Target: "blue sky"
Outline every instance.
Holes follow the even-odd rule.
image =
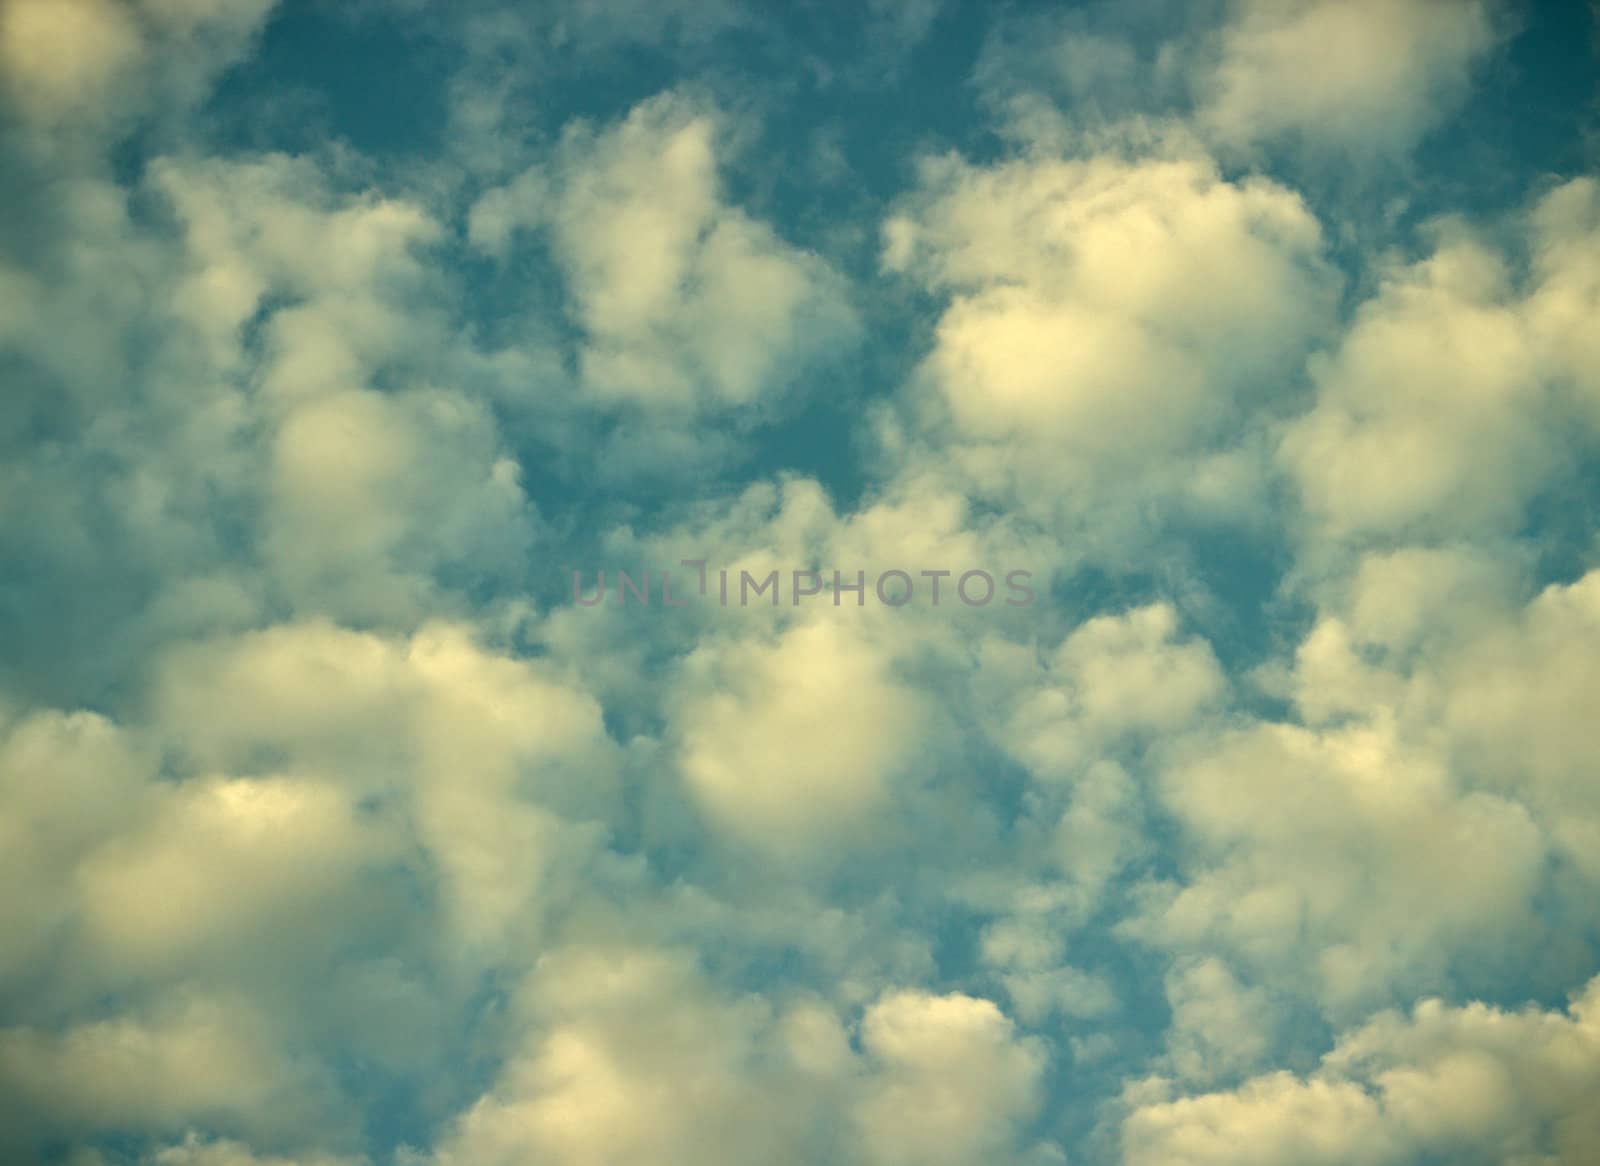
[[[1587,1166],[1600,1151],[1600,778],[1592,693],[1600,690],[1600,179],[1595,7],[1495,0],[1229,0],[1099,3],[369,0],[0,0],[0,953],[0,1160],[68,1166],[1310,1166]],[[718,602],[720,576],[777,583],[777,601]],[[618,603],[620,571],[650,579],[651,603]]]

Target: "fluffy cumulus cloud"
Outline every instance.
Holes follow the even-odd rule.
[[[1346,728],[1317,731],[1273,724],[1223,735],[1194,762],[1177,762],[1167,777],[1164,798],[1194,839],[1196,863],[1183,884],[1155,909],[1158,933],[1183,945],[1216,941],[1246,960],[1270,965],[1294,950],[1288,961],[1313,975],[1299,986],[1321,993],[1332,1010],[1359,1005],[1394,978],[1430,974],[1430,967],[1485,933],[1497,940],[1514,931],[1531,910],[1542,853],[1540,834],[1523,805],[1482,792],[1454,792],[1438,759],[1399,748],[1379,728]],[[1367,889],[1375,884],[1387,889],[1376,902]]]
[[[0,684],[0,1160],[25,1166],[1177,1166],[1302,1164],[1588,1166],[1600,1155],[1600,918],[1599,684],[1600,226],[1585,13],[1486,0],[1249,0],[1002,11],[967,0],[878,1],[851,11],[751,3],[273,5],[267,0],[0,0]]]
[[[285,625],[183,648],[167,663],[159,690],[165,721],[177,730],[176,741],[195,765],[243,768],[262,755],[284,754],[341,789],[345,803],[379,809],[390,799],[412,807],[405,840],[430,849],[430,869],[464,941],[474,945],[502,940],[508,928],[533,924],[528,908],[562,854],[587,850],[582,823],[603,819],[612,793],[614,760],[602,729],[600,709],[588,693],[529,662],[485,650],[460,626],[430,624],[397,641],[319,623]],[[276,832],[298,838],[286,858],[299,878],[316,836],[303,828]],[[369,810],[347,826],[378,828],[386,815]],[[235,796],[268,796],[257,779]]]
[[[1410,152],[1445,127],[1469,104],[1474,86],[1496,67],[1495,54],[1529,22],[1524,6],[1502,0],[1224,0],[1195,6],[1159,0],[1135,5],[1095,0],[1068,10],[1015,13],[994,22],[974,77],[1013,133],[1068,125],[1110,138],[1148,137],[1153,118],[1237,161],[1266,155],[1325,175],[1347,170],[1363,176],[1403,163]]]
[[[681,714],[681,767],[685,781],[709,814],[735,833],[771,839],[780,846],[816,831],[845,832],[886,801],[890,780],[913,757],[923,711],[916,696],[895,680],[885,655],[835,620],[791,627],[772,646],[740,644],[723,651],[708,645],[686,661],[698,691]]]
[[[621,944],[556,952],[542,959],[530,992],[545,1020],[504,1068],[494,1089],[468,1108],[436,1156],[441,1166],[488,1166],[534,1159],[562,1163],[670,1163],[804,1160],[786,1145],[795,1135],[783,1127],[802,1115],[781,1103],[782,1075],[765,1082],[758,1070],[772,1021],[763,1000],[725,1000],[707,985],[682,954],[641,950]]]
[[[713,1163],[843,1161],[873,1166],[904,1162],[977,1163],[1016,1149],[1023,1124],[1036,1107],[1044,1056],[991,1002],[963,995],[902,991],[887,994],[867,1006],[854,1038],[837,1012],[816,1000],[773,1001],[715,991],[685,953],[612,943],[563,949],[543,958],[526,989],[528,1035],[493,1087],[462,1115],[432,1160],[442,1166],[480,1166],[537,1159],[557,1163]]]
[[[580,125],[567,130],[554,165],[536,166],[506,186],[490,191],[470,210],[469,229],[474,243],[492,252],[504,252],[520,229],[542,228],[570,288],[573,320],[582,333],[578,358],[580,387],[602,401],[670,411],[698,407],[729,410],[793,387],[799,367],[828,347],[848,341],[854,321],[846,287],[823,260],[783,241],[771,227],[724,200],[719,152],[728,150],[731,131],[718,112],[669,93],[636,106],[619,124],[599,131]]]
[[[1595,1086],[1600,1060],[1595,1023],[1596,987],[1591,981],[1565,1010],[1506,1011],[1477,1004],[1454,1007],[1432,998],[1419,1002],[1409,1014],[1386,1012],[1342,1037],[1312,1074],[1277,1072],[1253,1078],[1234,1090],[1170,1100],[1160,1079],[1136,1083],[1128,1097],[1133,1108],[1122,1128],[1124,1152],[1129,1163],[1287,1162],[1387,1163],[1426,1160],[1442,1153],[1454,1161],[1515,1164],[1583,1162],[1600,1150],[1600,1131],[1585,1100]]]
[[[1233,145],[1287,141],[1361,160],[1406,151],[1463,101],[1471,75],[1505,33],[1510,12],[1493,0],[1245,0],[1234,5],[1220,36],[1219,60],[1200,73],[1201,121],[1224,142]]]
[[[936,430],[934,459],[970,480],[967,485],[1058,527],[1092,526],[1120,552],[1157,511],[1247,512],[1260,485],[1260,454],[1251,419],[1330,326],[1339,277],[1326,262],[1319,224],[1298,194],[1261,176],[1228,181],[1209,157],[1186,148],[1131,159],[1113,151],[1084,157],[1030,157],[982,168],[950,156],[925,163],[919,190],[884,227],[884,266],[910,277],[945,301],[912,403],[917,431]]]
[[[1042,1051],[1030,1042],[1016,1039],[1011,1024],[992,1003],[958,994],[939,998],[918,992],[900,992],[875,1002],[864,1017],[861,1038],[863,1049],[875,1064],[877,1079],[869,1083],[855,1109],[869,1161],[885,1163],[970,1163],[990,1160],[1011,1150],[1016,1128],[1038,1105],[1038,1081],[1046,1062]]]
[[[1593,308],[1594,181],[1584,177],[1547,193],[1517,225],[1526,266],[1494,244],[1446,223],[1431,254],[1386,273],[1378,293],[1364,305],[1336,351],[1314,368],[1318,406],[1286,430],[1279,454],[1300,484],[1309,511],[1325,522],[1334,537],[1471,538],[1518,526],[1530,501],[1581,458],[1592,420],[1592,368],[1573,327],[1576,316]]]
[[[1227,183],[1204,158],[1125,161],[1103,155],[1088,159],[1025,161],[976,170],[953,159],[931,162],[923,175],[924,195],[911,215],[889,221],[884,262],[951,294],[951,304],[940,320],[928,369],[960,430],[997,439],[1027,433],[1089,458],[1137,457],[1181,446],[1227,421],[1228,398],[1283,370],[1317,325],[1329,291],[1317,223],[1293,193],[1263,180]],[[1206,280],[1228,270],[1221,287]]]
[[[86,129],[95,133],[125,128],[131,116],[147,112],[161,114],[202,99],[219,72],[245,54],[274,7],[274,0],[9,0],[0,10],[0,61],[4,61],[4,85],[19,114],[42,129],[65,135]],[[36,144],[47,147],[56,143],[42,135]]]

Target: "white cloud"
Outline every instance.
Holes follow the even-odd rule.
[[[1317,224],[1292,192],[1257,179],[1234,186],[1199,158],[1129,162],[1103,155],[1086,161],[1027,160],[978,170],[946,158],[927,164],[922,193],[907,217],[891,221],[886,262],[956,296],[942,319],[929,367],[962,429],[980,436],[1043,434],[1080,456],[1151,453],[1227,417],[1227,394],[1284,367],[1318,321],[1328,288]]]
[[[218,73],[242,55],[264,23],[276,0],[8,0],[0,6],[0,82],[40,134],[29,144],[42,155],[64,153],[69,144],[55,136],[82,128],[95,133],[109,126],[125,126],[140,115],[182,112],[202,98]]]
[[[1593,181],[1582,178],[1557,187],[1508,224],[1500,241],[1453,221],[1433,224],[1433,252],[1412,264],[1389,263],[1378,291],[1362,307],[1334,353],[1312,363],[1317,404],[1284,432],[1278,458],[1299,485],[1307,510],[1324,545],[1383,540],[1492,539],[1515,531],[1534,496],[1567,476],[1594,424],[1594,385],[1584,320],[1600,305],[1600,293],[1585,262],[1600,246],[1600,219]],[[1524,273],[1515,255],[1524,246],[1532,255]]]
[[[468,1108],[442,1142],[434,1160],[440,1166],[509,1166],[532,1159],[560,1166],[676,1166],[806,1161],[797,1145],[804,1097],[786,1092],[782,1065],[764,1064],[772,1017],[761,998],[729,999],[719,995],[683,954],[611,943],[563,949],[544,958],[522,993],[523,1005],[540,1024],[504,1067],[493,1089]]]
[[[13,0],[0,9],[0,58],[5,59],[8,87],[16,96],[42,113],[63,107],[95,105],[104,100],[118,76],[137,62],[144,48],[136,19],[128,7],[110,0]]]
[[[2,1141],[30,1135],[129,1130],[162,1135],[202,1123],[219,1131],[291,1141],[309,1129],[326,1136],[336,1128],[329,1108],[331,1083],[315,1065],[295,1059],[280,1043],[272,1020],[246,999],[183,990],[154,1004],[149,1013],[73,1023],[63,1031],[26,1027],[0,1029],[0,1071],[9,1112]]]
[[[1269,684],[1322,739],[1368,740],[1381,772],[1404,755],[1444,780],[1445,803],[1417,818],[1417,836],[1405,846],[1406,870],[1383,878],[1419,879],[1412,933],[1447,925],[1456,938],[1439,942],[1430,957],[1399,951],[1395,965],[1442,959],[1480,985],[1489,966],[1509,975],[1523,944],[1540,943],[1546,960],[1523,971],[1545,990],[1556,990],[1586,966],[1581,944],[1569,946],[1570,921],[1584,915],[1600,874],[1593,858],[1600,835],[1600,811],[1590,779],[1594,755],[1585,696],[1596,683],[1590,661],[1596,657],[1595,572],[1570,583],[1537,587],[1526,555],[1493,545],[1367,552],[1349,571],[1320,586],[1321,615],[1296,650],[1293,665]],[[1426,898],[1424,870],[1446,856],[1425,839],[1441,832],[1475,848],[1491,833],[1497,840],[1496,860],[1437,903]],[[1483,905],[1473,937],[1447,922],[1468,887],[1472,896],[1487,894],[1499,907]],[[1538,887],[1539,910],[1515,909],[1501,895],[1518,887]],[[1391,900],[1412,893],[1398,882],[1388,891]],[[1387,861],[1367,857],[1367,869],[1379,871]],[[1438,869],[1438,887],[1457,880]],[[1469,826],[1470,819],[1493,811],[1479,826]],[[1372,933],[1373,911],[1360,928]]]
[[[1496,0],[1240,0],[1220,34],[1220,58],[1195,78],[1202,103],[1198,120],[1221,141],[1232,146],[1283,141],[1364,161],[1402,154],[1462,102],[1473,71],[1506,34],[1505,10]]]
[[[439,865],[460,937],[494,955],[509,936],[539,924],[533,907],[552,870],[576,860],[593,845],[586,832],[562,825],[567,815],[580,822],[607,814],[614,792],[613,767],[596,702],[540,665],[484,649],[466,627],[430,624],[407,639],[388,639],[317,622],[279,627],[182,649],[169,659],[160,693],[164,717],[197,760],[216,765],[247,765],[264,751],[285,753],[302,769],[334,775],[356,795],[403,794],[411,803],[419,837]]]
[[[286,590],[312,610],[409,622],[426,609],[439,571],[466,567],[504,578],[520,576],[532,539],[529,504],[521,488],[519,467],[501,448],[492,417],[482,405],[450,391],[419,389],[395,395],[363,389],[329,393],[290,410],[275,441],[269,489],[273,508],[264,532],[269,560]]]
[[[11,940],[0,951],[0,984],[20,985],[43,973],[61,935],[63,917],[71,917],[73,871],[86,851],[114,836],[140,801],[157,765],[149,745],[100,716],[82,712],[68,715],[53,711],[35,711],[6,726],[0,741],[0,879],[0,919]]]
[[[906,989],[888,990],[869,1004],[859,1023],[859,1053],[838,1011],[816,998],[799,997],[775,1007],[773,998],[720,991],[685,952],[610,940],[561,947],[546,956],[519,990],[510,1020],[527,1029],[492,1087],[460,1116],[432,1159],[440,1166],[492,1166],[536,1158],[565,1166],[653,1164],[835,1161],[870,1166],[916,1162],[937,1166],[974,1166],[981,1162],[1021,1160],[1024,1124],[1038,1106],[1045,1054],[986,999]]]
[[[1019,1019],[1031,1025],[1056,1014],[1079,1018],[1099,1017],[1116,1009],[1116,993],[1104,979],[1066,964],[1063,938],[1048,916],[1021,913],[989,924],[982,933],[979,943],[984,964],[995,969]]]
[[[1168,604],[1156,604],[1115,616],[1100,616],[1077,627],[1054,651],[1036,689],[1024,691],[999,734],[1004,745],[1042,780],[1062,780],[1103,755],[1107,747],[1125,735],[1180,730],[1221,697],[1226,684],[1210,647],[1202,640],[1179,641],[1176,611]]]
[[[861,1048],[878,1071],[855,1105],[854,1117],[862,1137],[867,1161],[884,1166],[969,1166],[1003,1159],[1015,1148],[1021,1126],[1037,1107],[1045,1057],[1037,1043],[1017,1036],[1010,1021],[989,1001],[958,994],[942,996],[910,991],[887,994],[870,1008],[862,1021]]]
[[[260,532],[270,575],[292,597],[311,610],[406,623],[424,609],[439,571],[467,567],[491,574],[520,574],[533,527],[517,464],[506,455],[492,415],[482,401],[413,373],[395,390],[373,386],[381,372],[428,366],[427,349],[449,343],[419,251],[439,238],[439,226],[422,207],[402,199],[340,194],[311,162],[271,156],[242,164],[162,163],[155,169],[155,186],[170,200],[184,227],[185,261],[174,299],[180,315],[229,379],[247,377],[246,325],[256,320],[262,346],[256,423],[270,432],[269,455],[251,485],[265,494],[268,510]]]
[[[1336,1017],[1414,991],[1461,953],[1482,952],[1516,937],[1526,923],[1545,855],[1542,835],[1522,804],[1486,793],[1459,790],[1439,753],[1404,743],[1381,720],[1376,727],[1357,725],[1315,731],[1276,723],[1227,732],[1163,776],[1163,799],[1187,832],[1186,881],[1153,899],[1136,930],[1181,951],[1220,945],[1252,969],[1307,993]]]
[[[950,157],[925,162],[920,189],[885,226],[884,265],[949,298],[909,405],[911,432],[926,436],[925,463],[965,476],[980,493],[1074,533],[1072,553],[1125,553],[1164,506],[1236,520],[1249,514],[1262,474],[1233,451],[1248,449],[1249,428],[1240,418],[1296,370],[1311,343],[1330,327],[1336,281],[1324,260],[1319,224],[1294,192],[1259,178],[1230,183],[1204,156],[1178,151],[1135,160],[1110,152],[1083,159],[1034,155],[980,169]]]
[[[92,959],[107,967],[180,976],[222,963],[273,964],[310,958],[343,935],[351,919],[384,910],[383,898],[361,888],[360,875],[394,862],[399,848],[393,831],[377,820],[363,821],[347,792],[311,779],[266,777],[200,780],[150,791],[139,814],[130,814],[115,837],[91,853],[75,871],[83,941]]]
[[[978,673],[973,682],[985,710],[986,731],[996,744],[1025,768],[1033,782],[1028,816],[1042,838],[1044,865],[1064,881],[1051,898],[1058,926],[1079,926],[1099,908],[1112,881],[1149,848],[1140,783],[1117,758],[1131,765],[1145,747],[1164,748],[1207,726],[1223,704],[1227,685],[1208,643],[1180,636],[1176,611],[1164,603],[1087,621],[1070,632],[1053,650],[986,637],[978,647]]]
[[[1523,323],[1508,303],[1508,278],[1499,255],[1467,239],[1448,242],[1423,264],[1399,272],[1363,310],[1332,360],[1317,369],[1318,406],[1287,432],[1281,456],[1300,484],[1309,510],[1335,538],[1357,532],[1456,534],[1501,528],[1513,522],[1552,465],[1537,370]]]
[[[1336,1163],[1347,1166],[1416,1161],[1420,1155],[1509,1166],[1581,1166],[1600,1152],[1600,1133],[1589,1100],[1600,1083],[1600,1029],[1595,1024],[1600,982],[1591,982],[1565,1014],[1531,1009],[1511,1013],[1476,1003],[1456,1008],[1437,1000],[1424,1000],[1407,1016],[1388,1013],[1343,1036],[1315,1073],[1303,1079],[1283,1072],[1256,1077],[1236,1090],[1138,1103],[1123,1125],[1124,1161],[1130,1166],[1205,1166],[1212,1164]]]
[[[1533,208],[1528,223],[1536,285],[1526,302],[1531,329],[1559,389],[1574,396],[1573,407],[1590,427],[1600,425],[1600,347],[1591,321],[1600,310],[1600,193],[1600,181],[1588,175],[1564,183],[1545,195]]]
[[[1213,958],[1179,961],[1166,976],[1166,994],[1173,1013],[1168,1032],[1168,1054],[1175,1077],[1202,1086],[1259,1066],[1274,1045],[1274,1017],[1270,1000],[1262,988],[1242,986],[1225,963]]]
[[[0,1034],[0,1073],[16,1101],[8,1145],[94,1131],[171,1135],[187,1127],[250,1138],[276,1149],[306,1139],[337,1149],[349,1101],[326,1067],[334,1047],[388,1073],[407,1075],[450,1057],[478,974],[520,954],[573,891],[600,837],[590,820],[614,815],[614,766],[595,702],[544,666],[489,651],[464,627],[436,624],[396,640],[313,621],[186,645],[170,653],[149,691],[146,719],[129,729],[89,714],[32,713],[10,721],[0,742],[0,788],[7,883],[0,914],[28,938],[0,960],[0,984],[28,999]]]
[[[489,251],[503,253],[517,228],[545,226],[575,298],[575,320],[584,333],[579,374],[585,390],[600,400],[671,410],[745,407],[792,389],[799,368],[850,339],[855,320],[843,282],[821,259],[784,243],[769,227],[723,199],[718,153],[728,148],[729,135],[718,115],[670,92],[637,106],[622,123],[601,132],[579,127],[568,131],[555,167],[537,167],[481,198],[470,215],[470,237]]]
[[[1551,585],[1517,616],[1483,623],[1476,637],[1445,656],[1443,722],[1457,742],[1462,766],[1536,807],[1559,845],[1592,882],[1600,879],[1600,798],[1593,779],[1596,753],[1589,696],[1600,683],[1600,572],[1592,571],[1570,585]]]
[[[1520,18],[1506,0],[1221,0],[1203,5],[1154,0],[1130,5],[1101,0],[1059,11],[1004,16],[994,22],[975,77],[1006,130],[1026,141],[1101,139],[1145,149],[1154,141],[1175,137],[1204,141],[1231,161],[1311,163],[1326,175],[1350,166],[1365,177],[1380,165],[1393,165],[1465,105],[1473,81],[1516,30]]]
[[[364,1166],[366,1158],[336,1156],[315,1152],[288,1157],[257,1153],[244,1143],[223,1139],[205,1139],[192,1134],[179,1143],[156,1150],[144,1160],[144,1166]]]
[[[894,779],[914,753],[919,723],[927,715],[920,698],[892,675],[892,657],[862,634],[860,624],[829,613],[785,630],[774,643],[742,642],[703,647],[688,658],[686,677],[692,691],[678,715],[679,764],[689,789],[719,828],[779,853],[865,838],[870,818],[890,798]]]

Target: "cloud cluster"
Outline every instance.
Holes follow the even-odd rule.
[[[499,6],[376,0],[339,14],[257,0],[0,0],[0,318],[0,1158],[75,1166],[732,1166],[1002,1166],[1480,1162],[1497,1166],[1583,1166],[1597,1156],[1599,813],[1591,693],[1600,689],[1600,580],[1591,525],[1600,424],[1600,184],[1515,157],[1516,205],[1455,207],[1446,184],[1385,185],[1517,47],[1514,14],[1490,0],[1156,2],[1035,16],[917,0],[838,17],[729,4]],[[439,119],[369,148],[313,133],[271,150],[292,99],[260,87],[325,89],[333,122],[372,101],[391,33]],[[785,581],[780,604],[580,605],[569,581],[627,569],[694,590],[691,563]],[[946,603],[788,603],[792,571],[945,572]],[[962,571],[1029,572],[1034,604],[970,606],[947,598]],[[949,63],[981,40],[968,78]]]
[[[1595,1087],[1600,1060],[1595,1021],[1596,987],[1593,981],[1578,994],[1567,1011],[1504,1011],[1480,1005],[1453,1007],[1435,999],[1422,1001],[1407,1015],[1386,1012],[1343,1037],[1312,1074],[1272,1073],[1253,1078],[1237,1089],[1174,1100],[1163,1099],[1161,1081],[1140,1082],[1127,1099],[1132,1109],[1121,1130],[1129,1163],[1181,1163],[1187,1166],[1216,1162],[1396,1163],[1444,1153],[1459,1161],[1514,1164],[1583,1162],[1600,1150],[1600,1131],[1585,1100]]]
[[[524,1161],[529,1155],[566,1163],[659,1163],[834,1160],[876,1166],[915,1162],[975,1164],[1013,1147],[1022,1122],[1034,1109],[1044,1057],[990,1002],[958,994],[892,993],[870,1004],[860,1022],[858,1050],[838,1015],[820,1001],[796,999],[778,1012],[758,997],[731,998],[714,990],[683,953],[607,944],[560,950],[543,960],[525,990],[532,1027],[525,1048],[510,1059],[495,1086],[465,1112],[432,1161],[448,1166]]]

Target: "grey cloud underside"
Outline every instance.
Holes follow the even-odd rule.
[[[1600,1157],[1600,746],[1600,575],[1593,530],[1600,403],[1600,175],[1523,161],[1507,205],[1456,207],[1427,167],[1539,20],[1490,0],[1294,0],[1005,11],[897,0],[825,21],[802,6],[371,1],[333,13],[249,0],[0,0],[0,364],[0,1160],[78,1166],[885,1166],[1315,1164],[1586,1166]],[[740,572],[1031,571],[1036,604],[574,605],[572,571],[678,568],[685,558]],[[361,80],[423,77],[425,100]]]

